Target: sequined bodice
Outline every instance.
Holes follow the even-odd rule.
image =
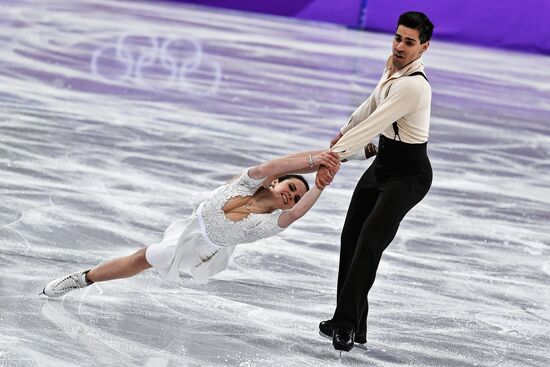
[[[210,240],[216,244],[222,246],[231,246],[243,243],[253,242],[268,237],[272,236],[284,230],[285,229],[278,226],[278,219],[282,211],[278,210],[271,213],[263,214],[252,213],[241,220],[235,221],[227,218],[223,210],[224,205],[232,198],[239,196],[252,196],[262,184],[263,179],[256,180],[248,176],[248,169],[246,169],[239,178],[217,189],[203,202],[201,213],[207,235]]]

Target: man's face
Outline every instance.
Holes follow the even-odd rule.
[[[392,64],[396,69],[400,69],[407,65],[421,56],[427,49],[429,45],[429,40],[423,44],[420,43],[419,34],[418,30],[399,25],[396,31],[392,47],[393,56],[392,57]]]

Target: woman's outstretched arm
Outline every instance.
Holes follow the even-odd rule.
[[[329,151],[313,151],[298,153],[268,161],[251,168],[248,173],[251,178],[259,179],[265,177],[264,184],[268,185],[275,179],[280,176],[291,173],[308,173],[316,171],[322,165],[329,167],[333,170],[338,168],[340,164],[337,154]]]
[[[316,184],[310,189],[292,209],[284,211],[279,217],[278,221],[278,225],[283,228],[290,226],[294,222],[299,219],[307,213],[314,205],[318,199],[321,195],[326,185],[319,184],[319,186]],[[339,164],[333,171],[331,170],[332,175],[335,175],[339,168]]]

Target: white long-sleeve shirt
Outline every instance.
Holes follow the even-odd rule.
[[[408,76],[416,72],[423,72],[424,68],[421,57],[390,76],[391,56],[387,61],[385,71],[376,87],[366,101],[359,106],[350,117],[348,123],[340,130],[343,135],[337,143],[331,149],[338,153],[341,160],[350,158],[367,144],[375,137],[382,134],[390,139],[394,138],[393,122],[397,122],[399,130],[399,137],[404,143],[416,144],[428,142],[431,108],[431,86],[422,76]]]

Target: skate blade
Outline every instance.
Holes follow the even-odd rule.
[[[325,334],[320,331],[319,330],[319,335],[329,340],[331,340],[334,338]]]
[[[354,349],[355,348],[361,349],[366,351],[368,350],[366,342],[365,344],[355,343]]]

